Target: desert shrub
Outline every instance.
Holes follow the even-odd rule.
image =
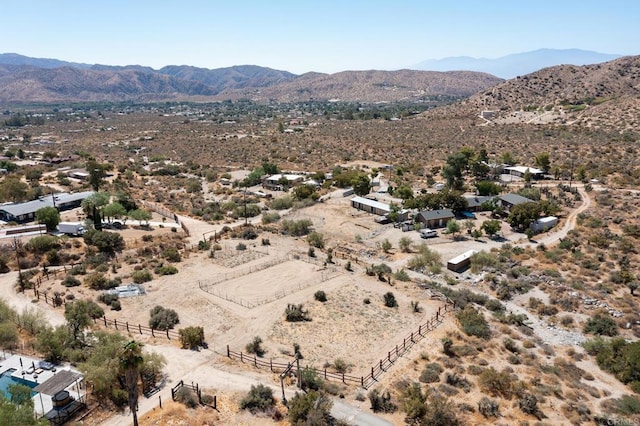
[[[506,336],[503,340],[504,347],[509,351],[515,354],[519,353],[519,349],[516,342],[510,338]]]
[[[59,239],[56,237],[48,235],[44,235],[40,236],[37,236],[29,240],[25,245],[25,249],[31,252],[38,254],[44,254],[49,251],[53,249],[59,248]]]
[[[582,344],[586,352],[595,357],[600,368],[615,375],[617,379],[626,384],[630,384],[632,388],[636,388],[636,393],[640,388],[640,353],[640,341],[632,342],[627,342],[622,338],[614,338],[608,341],[598,337]]]
[[[86,266],[84,265],[76,265],[71,268],[69,273],[72,275],[85,275],[86,273]]]
[[[245,348],[248,353],[254,354],[259,357],[262,357],[266,352],[266,351],[262,346],[262,340],[259,336],[255,336],[253,340],[246,345]]]
[[[106,305],[110,305],[114,301],[119,300],[119,297],[117,293],[105,293],[107,292],[100,294],[97,298],[98,301],[105,304]]]
[[[174,247],[169,247],[162,251],[162,257],[167,260],[171,262],[180,262],[181,260],[181,255],[179,251]]]
[[[261,411],[265,411],[271,408],[275,405],[275,400],[273,396],[273,390],[270,388],[261,384],[256,385],[252,385],[248,393],[240,402],[240,408],[244,410],[248,410],[253,413]]]
[[[179,330],[181,345],[183,349],[196,349],[200,346],[204,346],[204,328],[196,326],[189,326]]]
[[[165,330],[172,329],[175,325],[179,323],[179,317],[176,311],[160,306],[155,306],[150,312],[150,317],[149,324],[150,328],[160,330]]]
[[[307,236],[307,241],[311,246],[322,249],[325,245],[323,236],[322,234],[315,231],[313,231]]]
[[[301,371],[300,376],[301,374],[302,389],[307,390],[312,390],[316,391],[322,389],[322,379],[318,375],[315,370],[306,367]]]
[[[496,299],[489,299],[485,305],[486,308],[491,311],[494,312],[504,311],[505,309],[504,305],[498,300]]]
[[[510,374],[506,371],[499,372],[492,367],[485,369],[478,377],[478,384],[483,391],[493,396],[501,396],[506,399],[510,399],[512,395],[512,383],[513,381]]]
[[[121,304],[120,300],[113,300],[110,305],[110,309],[114,311],[120,311],[121,309]]]
[[[181,403],[190,408],[196,408],[199,404],[197,396],[193,390],[189,388],[185,387],[181,387],[176,393],[175,398],[176,401]]]
[[[272,201],[271,202],[269,206],[271,209],[278,210],[283,210],[291,208],[293,205],[293,198],[287,195],[279,198],[277,198]]]
[[[340,358],[334,359],[333,366],[337,373],[347,373],[349,370],[349,364],[344,360]]]
[[[527,414],[538,415],[538,405],[537,407],[538,402],[537,398],[533,395],[529,393],[526,393],[519,399],[518,403],[519,407],[523,412]]]
[[[403,269],[399,269],[394,275],[394,276],[396,280],[405,282],[410,281],[410,278],[407,272]]]
[[[296,236],[301,236],[309,234],[312,223],[309,219],[302,219],[297,221],[287,220],[282,221],[281,226],[282,232],[289,235]]]
[[[624,395],[619,399],[615,400],[615,405],[618,412],[624,415],[633,415],[640,414],[640,399],[634,396],[628,395]]]
[[[440,375],[444,370],[440,364],[436,363],[428,363],[425,367],[421,373],[419,378],[420,382],[427,383],[435,383],[440,381]]]
[[[242,243],[238,243],[236,247],[236,250],[239,251],[243,251],[247,249],[247,248],[246,244]]]
[[[263,213],[262,218],[262,224],[270,224],[276,222],[280,219],[280,215],[276,212],[271,212],[269,213]]]
[[[490,330],[487,322],[481,312],[469,306],[468,306],[456,315],[462,329],[466,334],[486,339],[490,336]]]
[[[178,273],[178,270],[175,266],[171,265],[163,265],[154,269],[154,273],[160,276],[168,275],[172,275]]]
[[[131,279],[132,279],[134,283],[139,284],[150,281],[153,279],[152,273],[148,270],[144,269],[143,270],[135,271],[131,274]]]
[[[485,396],[480,399],[478,403],[478,410],[485,418],[492,417],[498,417],[499,413],[499,403],[496,401]]]
[[[397,405],[392,402],[390,392],[379,393],[381,392],[377,389],[373,389],[368,393],[368,397],[371,405],[371,410],[375,413],[379,412],[390,413],[397,411]]]
[[[371,303],[370,298],[364,298],[363,301],[364,304],[367,305]]]
[[[69,275],[60,283],[66,287],[75,287],[80,285],[81,283],[80,281],[71,275]]]
[[[288,304],[285,310],[285,315],[286,321],[290,322],[294,322],[311,321],[311,319],[308,315],[308,311],[304,309],[303,304]]]
[[[319,290],[315,292],[314,297],[315,300],[323,303],[327,301],[327,297],[325,292],[321,290]]]
[[[589,333],[593,334],[611,336],[615,336],[618,334],[617,325],[615,321],[610,317],[598,314],[588,319],[584,327],[584,333]]]
[[[396,300],[394,295],[392,292],[388,292],[383,295],[384,306],[388,307],[393,308],[398,306],[397,300]]]
[[[115,287],[110,280],[108,280],[104,274],[97,272],[85,276],[84,282],[88,287],[94,290],[104,290],[109,289]]]
[[[468,393],[470,391],[471,385],[469,381],[464,377],[455,373],[447,373],[445,376],[445,381],[447,384],[463,390]]]
[[[289,402],[288,416],[289,422],[293,425],[317,425],[332,424],[332,419],[330,415],[332,404],[331,400],[324,393],[313,391],[306,393],[297,393]]]

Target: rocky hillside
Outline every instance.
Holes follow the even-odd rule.
[[[2,54],[0,58],[0,103],[39,102],[134,101],[140,102],[180,100],[203,101],[248,98],[258,101],[278,101],[335,100],[366,102],[381,102],[412,101],[436,97],[458,99],[482,91],[503,81],[488,74],[473,72],[434,72],[403,70],[397,71],[347,71],[334,74],[308,73],[300,76],[284,71],[249,65],[215,69],[210,69],[187,66],[168,66],[158,70],[137,65],[117,66],[77,64],[49,59],[30,58],[12,54]]]
[[[372,102],[412,101],[432,96],[466,97],[504,81],[488,74],[472,72],[435,72],[406,70],[392,71],[372,71],[348,71],[332,74],[308,73],[287,82],[258,90],[230,91],[224,95],[239,97],[248,97],[255,100],[302,101],[309,99]]]

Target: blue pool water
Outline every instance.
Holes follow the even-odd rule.
[[[0,392],[8,399],[12,398],[8,390],[8,387],[13,384],[20,384],[33,388],[37,386],[37,383],[19,378],[11,377],[11,374],[15,372],[15,369],[10,369],[3,372],[0,376]],[[32,394],[35,395],[35,393]]]

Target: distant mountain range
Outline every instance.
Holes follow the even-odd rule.
[[[535,51],[513,54],[493,59],[468,57],[466,56],[427,60],[415,65],[411,69],[434,71],[455,71],[460,70],[482,72],[494,75],[505,79],[509,79],[525,75],[544,68],[559,65],[585,65],[606,62],[620,57],[623,55],[607,54],[577,49],[540,49]]]
[[[121,66],[93,65],[68,62],[51,59],[32,58],[12,53],[0,55],[0,103],[127,101],[147,102],[158,101],[209,101],[245,98],[261,101],[285,101],[330,100],[376,102],[411,101],[431,96],[468,97],[475,93],[500,83],[502,79],[483,73],[470,72],[392,71],[348,71],[334,74],[310,73],[297,75],[284,71],[251,65],[247,65],[216,69],[199,68],[190,66],[167,66],[157,70],[139,65]]]

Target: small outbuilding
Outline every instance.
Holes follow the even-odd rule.
[[[537,220],[533,222],[530,226],[531,230],[535,233],[539,233],[544,232],[556,226],[558,222],[558,218],[554,216],[547,216],[549,217],[544,217]]]
[[[451,259],[447,262],[447,269],[448,269],[454,272],[459,272],[469,267],[471,260],[472,256],[478,252],[475,250],[470,250],[465,252],[458,256]]]

